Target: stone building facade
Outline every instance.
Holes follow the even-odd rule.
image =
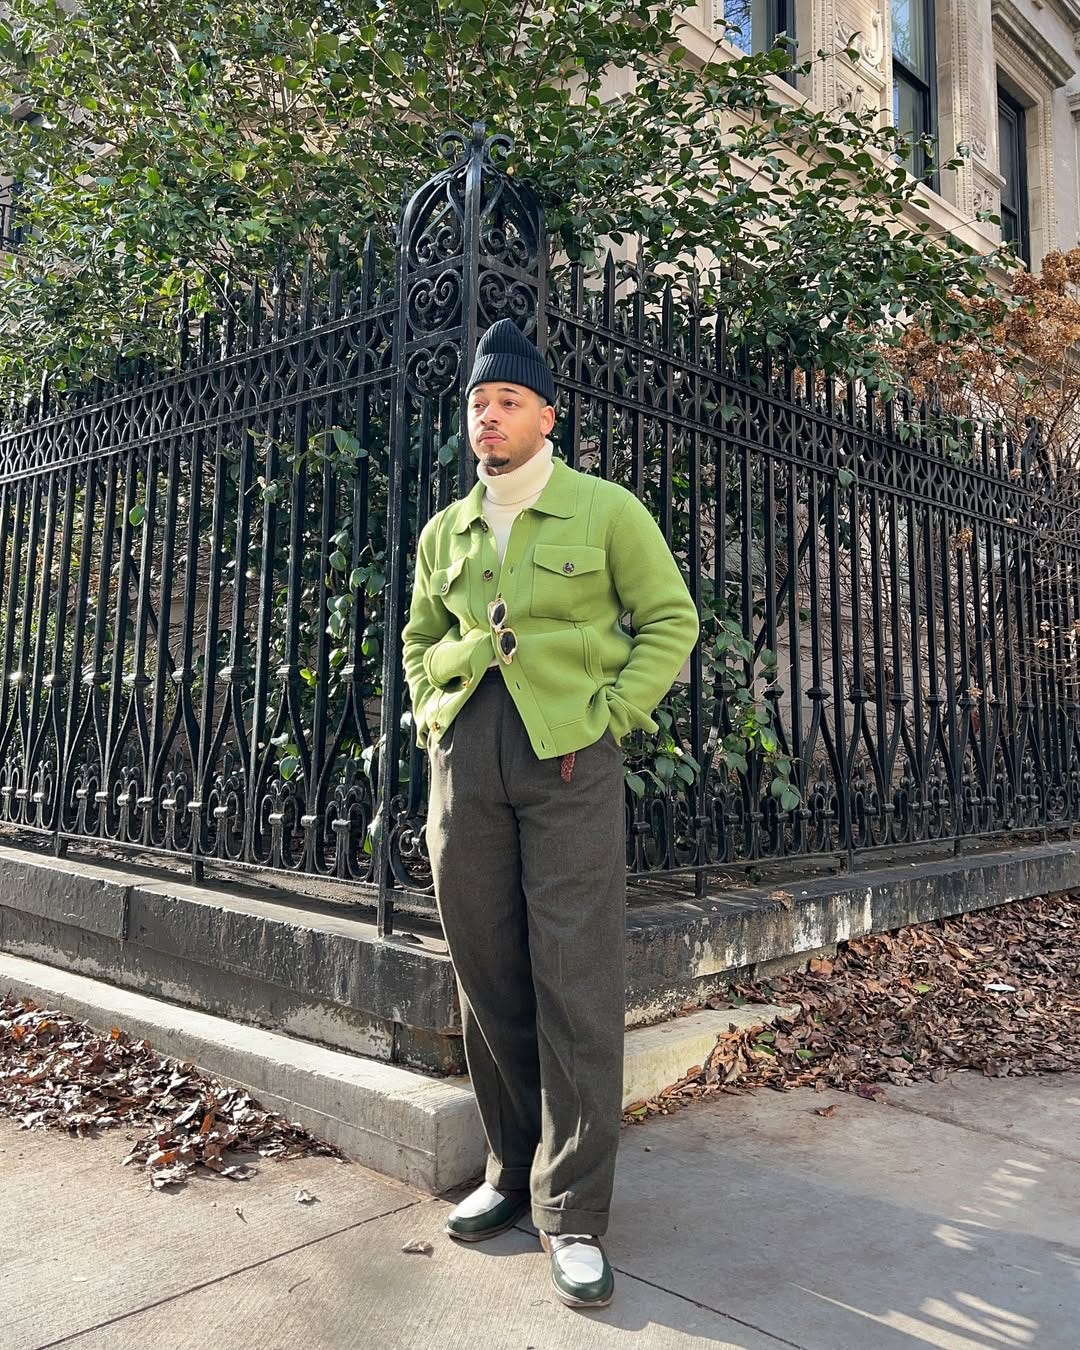
[[[860,56],[856,66],[842,60],[815,63],[812,75],[787,92],[791,98],[806,98],[822,108],[880,109],[881,118],[927,131],[939,142],[939,163],[963,154],[963,166],[957,171],[938,171],[932,162],[908,166],[927,181],[930,217],[982,250],[1005,234],[1035,271],[1046,252],[1080,245],[1080,0],[701,0],[688,8],[687,48],[704,55],[715,43],[718,20],[726,16],[743,30],[732,46],[754,51],[770,46],[777,32],[794,35],[801,59],[847,46],[852,34]],[[1001,214],[1001,227],[981,217]]]

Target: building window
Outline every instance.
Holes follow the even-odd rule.
[[[933,30],[933,0],[891,0],[893,72],[893,116],[896,127],[907,137],[936,136],[936,102]],[[912,175],[933,185],[934,170],[930,153],[924,145],[913,145],[904,162]]]
[[[749,56],[772,50],[778,34],[785,33],[795,39],[794,0],[725,0],[723,11],[725,21],[738,26],[740,32],[727,32],[727,40]]]
[[[1005,181],[1001,191],[1000,217],[1003,242],[1010,243],[1018,256],[1030,265],[1030,238],[1029,233],[1025,109],[999,87],[998,93],[999,171]]]

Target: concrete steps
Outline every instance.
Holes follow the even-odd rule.
[[[115,1025],[136,1039],[148,1039],[157,1053],[193,1063],[231,1085],[242,1086],[263,1104],[341,1148],[351,1159],[421,1189],[437,1194],[480,1173],[486,1150],[468,1078],[437,1078],[177,1005],[44,964],[0,953],[0,989],[70,1015],[105,1034]],[[728,1024],[751,1025],[770,1022],[783,1009],[768,1007],[699,1013],[626,1033],[624,1104],[651,1096],[702,1060]]]

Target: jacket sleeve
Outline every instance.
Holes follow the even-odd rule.
[[[434,539],[434,521],[430,521],[423,529],[418,541],[416,565],[408,619],[402,634],[404,670],[409,690],[418,747],[425,746],[428,723],[426,708],[436,687],[428,673],[426,657],[430,649],[456,625],[456,620],[430,588]]]
[[[635,727],[653,733],[659,728],[651,714],[670,689],[698,637],[700,629],[698,612],[660,528],[644,504],[631,494],[614,522],[608,545],[610,572],[621,603],[630,616],[636,634],[629,659],[607,695],[611,718],[610,727],[617,741]]]

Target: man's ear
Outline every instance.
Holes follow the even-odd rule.
[[[551,434],[555,420],[555,407],[551,404],[545,404],[541,412],[541,426],[546,437]]]

